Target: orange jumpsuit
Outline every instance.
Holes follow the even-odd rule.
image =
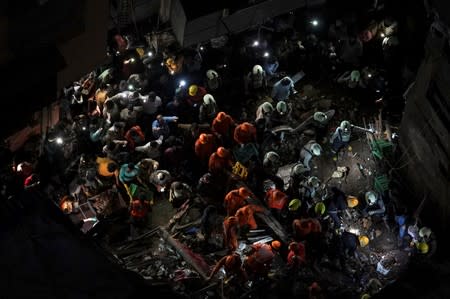
[[[281,210],[286,206],[288,199],[287,195],[283,192],[277,189],[271,189],[266,193],[266,197],[267,203],[269,208],[274,209]]]
[[[222,158],[217,155],[217,153],[212,153],[209,159],[208,168],[210,173],[214,174],[218,174],[222,172],[226,169],[230,171],[233,165],[233,164],[230,158]]]
[[[293,230],[295,235],[300,238],[303,239],[305,238],[312,233],[320,233],[321,231],[321,226],[320,222],[316,219],[312,218],[307,218],[305,219],[295,219],[293,222]]]
[[[231,128],[234,124],[235,123],[231,116],[230,116],[226,114],[225,115],[221,121],[219,116],[218,116],[213,120],[212,125],[212,131],[219,134],[223,136],[227,136],[230,134],[230,130]]]
[[[305,246],[301,243],[295,243],[294,241],[294,243],[290,245],[290,250],[287,257],[287,261],[288,265],[295,267],[297,267],[300,265],[305,263]]]
[[[259,212],[261,213],[264,212],[264,208],[260,206],[256,205],[247,205],[243,207],[239,209],[238,209],[235,215],[238,219],[240,228],[246,224],[249,225],[250,229],[255,229],[257,228],[257,224],[254,217],[254,213]]]
[[[224,245],[228,248],[229,248],[231,252],[235,251],[238,247],[238,243],[237,238],[239,225],[238,227],[238,220],[236,217],[232,216],[226,218],[223,223],[224,237]]]
[[[257,244],[252,246],[254,253],[249,256],[244,262],[244,266],[247,272],[253,274],[261,274],[263,275],[268,273],[271,264],[275,255],[272,250],[271,246],[267,244]]]
[[[200,159],[201,162],[206,164],[208,162],[209,158],[214,151],[215,153],[216,147],[216,145],[214,141],[214,136],[211,134],[207,134],[206,133],[207,137],[206,143],[202,143],[199,139],[196,140],[195,145],[195,152],[196,156]]]
[[[145,136],[140,127],[139,126],[135,126],[131,128],[130,128],[125,135],[125,138],[128,142],[128,148],[132,151],[134,151],[135,147],[144,143],[145,141]],[[131,136],[131,131],[135,131],[137,133],[136,137],[133,138],[132,134]]]
[[[235,275],[243,282],[247,281],[247,275],[243,268],[242,267],[242,261],[238,253],[232,253],[232,254],[225,256],[218,261],[215,266],[210,275],[210,277],[214,276],[220,269],[223,266],[227,275],[228,276]]]
[[[256,128],[251,124],[247,122],[244,122],[236,127],[234,131],[234,140],[239,144],[245,144],[256,141]]]
[[[234,215],[238,209],[244,206],[245,204],[245,198],[240,196],[239,193],[239,189],[235,189],[227,193],[224,200],[224,205],[227,211],[227,215]]]

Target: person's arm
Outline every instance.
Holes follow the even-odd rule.
[[[178,117],[176,116],[167,116],[163,117],[165,119],[163,120],[169,123],[172,122],[176,122],[178,119]]]
[[[150,142],[149,142],[146,144],[141,146],[137,146],[135,147],[135,151],[139,152],[143,152],[143,153],[147,152],[149,147],[150,147]]]
[[[225,265],[226,260],[227,256],[224,256],[218,261],[213,269],[207,279],[208,280],[212,279],[213,276],[219,271],[221,267]]]
[[[368,214],[371,215],[381,214],[385,213],[386,210],[385,207],[384,201],[381,199],[380,198],[377,202],[377,203],[379,207],[378,209],[369,211]]]

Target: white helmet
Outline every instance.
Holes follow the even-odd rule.
[[[203,98],[203,102],[205,105],[209,105],[215,102],[214,97],[210,94],[205,94]]]
[[[166,175],[164,173],[160,172],[157,174],[157,179],[160,181],[164,181],[166,179]]]
[[[320,145],[316,143],[314,143],[313,145],[312,143],[311,149],[312,153],[316,156],[320,156],[322,151],[322,149]]]
[[[267,152],[264,157],[264,161],[269,161],[273,163],[275,163],[279,161],[280,160],[280,156],[275,152],[273,151],[269,151],[271,152]]]
[[[269,102],[264,102],[261,107],[262,107],[262,110],[264,113],[268,113],[273,111],[274,109],[271,103]]]
[[[319,122],[323,122],[327,120],[327,115],[323,112],[315,112],[313,118],[315,121]]]
[[[305,166],[301,163],[299,163],[295,165],[292,169],[292,173],[295,175],[300,175],[308,171]]]
[[[341,129],[345,131],[350,129],[351,125],[349,121],[345,120],[341,122],[340,127]]]
[[[308,177],[307,184],[315,188],[318,188],[320,185],[320,180],[315,176],[311,176],[309,179]]]
[[[432,232],[430,228],[426,227],[422,227],[419,231],[419,236],[422,238],[429,238]]]
[[[252,73],[255,75],[259,73],[262,73],[263,71],[263,70],[262,66],[258,65],[255,65],[253,68]]]
[[[377,201],[377,196],[375,192],[373,191],[369,191],[365,193],[365,197],[366,201],[370,206],[374,205]]]
[[[211,69],[207,71],[206,74],[207,78],[211,80],[217,77],[218,77],[218,73],[215,71]]]
[[[287,104],[283,101],[281,101],[277,103],[276,108],[279,114],[283,115],[284,114],[287,112]]]

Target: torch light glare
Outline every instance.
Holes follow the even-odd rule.
[[[179,84],[180,87],[186,86],[186,81],[185,80],[181,80]]]
[[[269,53],[267,52],[265,52],[264,55],[264,57],[269,57]]]
[[[130,84],[129,86],[128,84],[128,89],[131,90],[135,89],[134,88],[134,86]]]
[[[257,40],[256,39],[253,43],[253,47],[254,45],[255,47],[259,45],[259,41]]]
[[[200,46],[200,50],[202,50],[203,52],[204,48],[203,46],[202,46]]]
[[[147,55],[148,55],[150,58],[153,54],[150,50]]]
[[[314,19],[311,21],[311,24],[314,26],[318,26],[319,23],[318,20]]]
[[[61,137],[57,137],[56,139],[56,143],[59,144],[63,144],[63,139]]]

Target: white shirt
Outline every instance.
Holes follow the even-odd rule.
[[[147,96],[142,96],[140,97],[140,101],[142,105],[143,109],[143,113],[146,114],[151,115],[156,113],[159,106],[160,107],[162,105],[162,101],[160,97],[158,96],[153,100],[149,99],[149,98],[148,94]]]

